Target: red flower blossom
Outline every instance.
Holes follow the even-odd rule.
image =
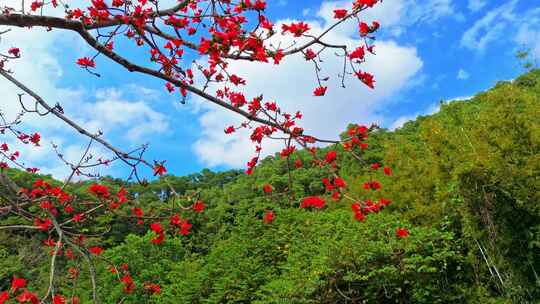
[[[152,223],[150,226],[150,228],[153,232],[158,233],[164,232],[163,231],[163,227],[162,229],[161,223],[157,222],[156,223]]]
[[[148,283],[144,285],[144,287],[145,289],[152,294],[160,294],[161,290],[161,288],[159,284],[152,283]]]
[[[295,168],[297,168],[297,169],[302,167],[302,161],[300,159],[296,159],[298,160],[295,160]]]
[[[34,220],[34,224],[39,230],[46,231],[47,231],[52,224],[52,221],[49,219],[48,218],[43,221],[41,219],[37,218]]]
[[[346,187],[346,183],[342,178],[338,177],[337,176],[334,180],[334,185],[339,188],[343,188]]]
[[[365,55],[365,51],[363,46],[357,48],[352,52],[349,55],[349,57],[351,60],[356,59],[363,60]]]
[[[325,160],[327,163],[331,163],[336,160],[337,156],[337,152],[333,150],[331,151],[329,151],[325,156]]]
[[[306,49],[305,54],[305,59],[308,60],[308,61],[313,59],[316,58],[317,54],[311,49]]]
[[[37,304],[41,302],[39,300],[38,298],[34,293],[30,292],[27,290],[24,291],[24,292],[19,295],[16,299],[19,303],[25,303],[29,302],[33,304]]]
[[[35,146],[39,146],[39,143],[41,139],[41,137],[39,133],[34,133],[31,137],[30,135],[29,141],[35,145]]]
[[[193,211],[198,213],[202,213],[204,210],[206,206],[204,202],[200,200],[198,201],[196,201],[192,206]]]
[[[409,231],[405,228],[397,228],[396,231],[396,237],[399,238],[405,238],[409,236]]]
[[[235,130],[234,126],[230,126],[228,127],[224,130],[225,134],[231,134],[235,132]]]
[[[93,184],[90,186],[88,191],[98,197],[103,198],[108,198],[110,195],[108,187],[104,185],[94,184]]]
[[[317,87],[314,91],[313,93],[314,95],[315,96],[324,96],[327,90],[327,87],[319,86],[321,87]]]
[[[31,4],[31,9],[32,11],[36,11],[38,8],[42,7],[44,3],[39,1],[33,1]]]
[[[26,280],[22,278],[19,278],[14,276],[11,283],[11,291],[14,293],[19,289],[26,287]]]
[[[187,219],[185,220],[183,220],[180,226],[180,234],[185,235],[189,234],[192,226]]]
[[[363,6],[372,7],[379,1],[377,0],[356,0],[354,4],[353,5],[354,8],[357,9],[363,7]]]
[[[6,291],[0,293],[0,304],[4,304],[9,298],[9,293]]]
[[[272,193],[273,189],[273,187],[269,184],[267,184],[263,186],[263,191],[268,194]]]
[[[63,296],[59,295],[55,295],[54,294],[52,303],[55,304],[65,304],[66,302],[65,298]]]
[[[377,181],[369,181],[364,183],[363,188],[367,190],[379,190],[381,188],[381,184]]]
[[[334,18],[337,19],[342,19],[346,17],[348,13],[349,12],[345,9],[335,9],[334,12]]]
[[[359,26],[360,35],[362,36],[366,36],[369,33],[370,29],[368,25],[366,23],[362,22],[361,22]]]
[[[79,58],[76,63],[82,67],[86,67],[87,68],[89,67],[94,68],[95,66],[95,62],[91,59],[87,57],[81,57],[83,58]]]
[[[264,216],[263,221],[266,224],[268,224],[274,221],[274,216],[275,216],[273,211],[271,210],[267,210]]]
[[[354,215],[355,219],[358,221],[363,221],[365,219],[365,215],[360,211],[359,212],[355,212]]]
[[[77,222],[75,223],[82,221],[83,217],[83,215],[79,213],[75,214],[72,218],[73,222]]]
[[[13,47],[8,50],[8,53],[15,57],[20,57],[20,49],[15,47]]]
[[[300,205],[300,208],[304,208],[313,207],[317,209],[322,209],[325,205],[325,201],[321,198],[317,196],[311,196],[304,198]]]
[[[383,206],[387,206],[391,204],[391,201],[387,199],[381,198],[380,197],[379,204]]]
[[[389,175],[388,176],[392,175],[392,171],[390,167],[386,167],[386,165],[383,170],[385,175]]]
[[[97,255],[101,255],[103,251],[103,249],[101,247],[95,246],[93,247],[88,248],[88,251],[92,254]]]
[[[275,65],[279,64],[284,57],[284,55],[283,50],[279,49],[273,56],[274,62]]]
[[[283,24],[282,27],[282,33],[288,32],[292,33],[295,37],[301,37],[303,33],[307,32],[310,29],[308,25],[302,21],[298,23],[292,23],[289,25]]]
[[[165,168],[163,163],[158,163],[156,162],[153,169],[154,173],[153,175],[156,176],[158,175],[161,176],[167,172],[167,169]]]
[[[358,71],[357,73],[356,71],[356,76],[365,84],[372,89],[374,89],[374,83],[375,81],[373,75],[369,73],[365,72]]]
[[[135,284],[134,284],[133,280],[129,274],[127,274],[120,278],[120,282],[124,283],[124,285],[123,289],[125,293],[132,293],[136,288]]]

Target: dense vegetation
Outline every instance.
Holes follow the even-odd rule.
[[[206,202],[207,210],[193,218],[192,233],[186,236],[169,237],[160,245],[151,244],[152,233],[145,234],[134,221],[113,219],[108,215],[83,224],[92,233],[101,234],[100,243],[109,246],[100,259],[127,264],[137,289],[126,295],[121,283],[105,261],[96,263],[101,297],[104,303],[115,303],[113,299],[124,298],[123,303],[540,303],[540,144],[540,71],[532,71],[511,82],[503,82],[469,100],[442,103],[440,112],[407,123],[397,131],[377,130],[369,140],[370,149],[362,156],[367,163],[381,162],[392,164],[393,176],[383,178],[382,196],[393,199],[390,206],[360,222],[354,220],[350,203],[345,201],[330,202],[323,210],[298,209],[300,197],[322,193],[318,169],[304,168],[292,170],[294,191],[288,196],[265,195],[261,189],[268,180],[278,192],[290,183],[286,161],[278,156],[266,158],[250,178],[237,171],[215,173],[208,170],[187,177],[164,176],[146,186],[131,184],[128,189],[134,196],[133,205],[145,209],[156,209],[176,198],[169,185],[180,195],[200,198]],[[45,289],[48,273],[48,250],[36,242],[20,241],[31,236],[24,231],[0,231],[0,290],[8,289],[13,275],[25,276],[34,290]],[[367,167],[352,159],[341,159],[340,174],[358,195],[362,196]],[[79,295],[83,303],[89,301],[89,281],[84,271],[77,280],[72,280],[67,270],[71,261],[59,259],[65,288],[62,293]],[[33,176],[14,170],[8,173],[22,184],[30,185]],[[150,295],[143,286],[145,282],[159,282],[161,293]],[[83,198],[90,181],[68,186]],[[268,225],[261,219],[267,209],[275,210],[275,220]],[[396,227],[408,227],[410,236],[400,239],[395,236]],[[105,178],[101,182],[118,187],[124,183],[120,180]],[[301,150],[296,157],[309,164],[311,155]],[[0,218],[1,225],[13,223],[16,219],[5,216]],[[108,227],[98,232],[95,227]]]

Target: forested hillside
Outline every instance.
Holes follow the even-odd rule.
[[[367,164],[382,163],[391,165],[392,176],[381,175],[382,190],[370,195],[392,199],[389,205],[359,221],[354,218],[350,202],[328,199],[323,209],[300,209],[300,200],[306,196],[323,194],[322,172],[307,166],[298,166],[289,173],[287,161],[278,155],[265,159],[249,178],[240,171],[215,173],[208,170],[185,177],[165,175],[147,185],[131,184],[125,187],[132,197],[130,209],[157,210],[174,200],[203,200],[207,207],[190,219],[193,226],[189,234],[166,238],[160,245],[152,244],[153,234],[135,234],[144,231],[134,219],[104,215],[79,224],[90,234],[97,235],[106,249],[95,264],[100,295],[104,303],[117,303],[112,299],[123,298],[123,303],[540,303],[540,71],[532,71],[511,82],[503,82],[467,101],[442,102],[440,112],[407,123],[397,131],[377,130],[369,137],[369,146],[362,158]],[[9,289],[13,275],[26,277],[32,289],[39,292],[46,288],[49,274],[49,249],[23,239],[30,237],[25,230],[0,230],[0,291]],[[90,300],[90,288],[87,271],[74,274],[69,272],[71,259],[59,258],[56,262],[61,265],[62,295],[78,294],[83,304]],[[339,157],[352,157],[340,161],[340,174],[358,197],[366,197],[363,183],[372,173],[349,154],[341,153]],[[7,174],[28,188],[35,181],[32,175],[11,169]],[[69,185],[70,190],[84,199],[91,180]],[[19,219],[0,214],[0,225],[20,224]],[[306,164],[313,160],[310,153],[299,151],[294,158]],[[122,180],[103,178],[102,182],[116,189],[125,184]],[[122,269],[110,271],[108,261],[128,264]],[[408,228],[409,236],[400,238],[395,236],[398,227]],[[263,221],[268,210],[273,210],[274,221]],[[276,190],[265,194],[263,186],[269,182]],[[280,194],[289,184],[293,183],[292,191],[284,195]],[[146,282],[159,283],[155,292]],[[126,282],[125,273],[129,273],[132,283]],[[53,185],[58,182],[46,177]]]

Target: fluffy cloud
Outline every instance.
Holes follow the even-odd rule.
[[[432,104],[429,107],[423,111],[414,113],[415,114],[406,115],[398,117],[389,127],[390,130],[393,130],[401,128],[406,123],[414,120],[420,116],[431,115],[438,112],[440,109],[440,105],[439,103],[435,104],[436,103]]]
[[[400,36],[408,27],[421,24],[432,24],[436,21],[442,18],[451,17],[461,21],[464,18],[462,14],[457,11],[452,0],[395,0],[393,1],[384,1],[369,9],[362,13],[361,18],[365,21],[370,22],[376,20],[382,25],[382,30],[387,31],[394,36]],[[333,9],[338,8],[350,7],[351,1],[327,1],[323,2],[317,16],[322,17],[327,22],[333,21]],[[356,25],[352,23],[340,27],[337,31],[344,33],[350,32]]]
[[[515,42],[521,47],[529,48],[532,56],[536,58],[536,59],[540,57],[540,9],[538,9],[530,13],[531,17],[528,23],[521,24],[515,37]]]
[[[512,0],[487,12],[484,16],[474,23],[472,27],[463,34],[461,40],[461,46],[474,51],[483,52],[489,45],[503,41],[507,42],[512,41],[516,43],[518,48],[528,48],[532,50],[532,55],[536,57],[540,56],[540,8],[531,8],[527,10],[517,11],[517,6],[518,0]]]
[[[456,78],[460,80],[467,80],[470,76],[470,74],[463,69],[460,69],[457,74]]]
[[[12,28],[10,32],[3,34],[0,41],[0,50],[4,51],[14,46],[21,49],[22,58],[10,62],[6,67],[14,72],[14,77],[25,84],[51,104],[60,102],[66,114],[75,121],[87,127],[93,132],[104,130],[106,138],[123,139],[127,142],[138,142],[154,134],[166,132],[168,125],[166,117],[150,107],[148,101],[156,98],[156,92],[140,86],[130,85],[114,89],[100,89],[92,91],[80,88],[62,87],[59,84],[64,72],[57,58],[64,48],[80,44],[80,38],[69,32],[55,31],[47,32],[44,28],[29,29]],[[71,161],[78,160],[84,151],[87,140],[54,116],[41,117],[29,114],[24,116],[22,128],[29,132],[38,131],[42,134],[43,142],[41,147],[32,147],[11,141],[8,136],[0,137],[0,142],[7,141],[15,149],[20,150],[26,165],[40,167],[44,173],[49,173],[58,178],[64,178],[70,169],[55,157],[51,144],[56,143],[65,157]],[[0,76],[0,90],[3,100],[0,105],[0,109],[8,119],[12,119],[21,111],[17,95],[22,91],[5,79]],[[106,151],[96,146],[93,150],[93,155],[106,156]],[[21,1],[4,1],[2,5],[15,5]],[[30,97],[24,96],[27,105],[33,105]],[[125,96],[128,91],[130,96]]]
[[[329,52],[324,56],[324,61],[321,65],[325,76],[330,76],[330,80],[325,84],[330,88],[324,97],[313,97],[312,93],[316,84],[313,66],[305,61],[301,56],[286,58],[279,66],[246,62],[231,62],[230,70],[247,79],[249,83],[243,90],[247,97],[259,96],[263,92],[265,101],[272,100],[278,101],[281,107],[289,112],[301,111],[304,115],[301,125],[309,133],[321,138],[336,139],[339,132],[344,130],[348,123],[365,123],[380,122],[384,120],[376,112],[390,105],[390,98],[400,90],[407,86],[424,64],[417,54],[415,48],[402,46],[390,40],[376,42],[377,55],[369,58],[362,68],[376,75],[376,90],[370,90],[353,77],[347,79],[346,88],[342,88],[338,74],[342,71],[343,60]],[[255,151],[247,131],[238,132],[233,135],[225,135],[223,130],[227,125],[240,123],[241,118],[234,114],[208,104],[198,99],[197,105],[201,106],[200,124],[202,129],[201,135],[197,142],[192,146],[201,161],[210,166],[224,165],[242,167]],[[341,43],[356,47],[361,43],[355,38],[356,27],[346,25],[326,37],[328,43]],[[312,33],[321,32],[324,25],[331,21],[330,13],[334,6],[324,2],[318,15],[325,20],[321,25],[315,21],[310,22]],[[263,147],[267,153],[273,153],[282,147],[282,143],[274,141]],[[275,43],[288,44],[287,38],[280,37]]]
[[[483,0],[469,0],[468,3],[468,7],[472,12],[476,12],[482,9],[487,3],[487,1]]]
[[[518,0],[512,0],[487,12],[483,17],[478,20],[462,35],[461,42],[461,46],[473,50],[480,51],[484,51],[487,45],[498,40],[508,34],[508,29],[511,29],[515,27],[516,15],[514,11]]]

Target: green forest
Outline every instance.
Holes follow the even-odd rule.
[[[264,159],[250,177],[239,171],[213,172],[209,170],[186,176],[165,175],[144,185],[133,183],[125,187],[131,197],[130,206],[115,216],[108,212],[77,224],[83,232],[95,236],[91,240],[105,249],[93,263],[102,303],[540,303],[540,70],[533,70],[511,81],[499,82],[494,87],[467,100],[440,102],[440,111],[432,115],[419,117],[394,131],[379,129],[371,133],[361,163],[346,153],[341,153],[339,172],[356,196],[367,197],[363,185],[370,173],[365,164],[382,163],[391,167],[393,175],[378,177],[383,187],[374,195],[392,200],[388,206],[360,221],[355,220],[349,201],[329,199],[323,209],[299,209],[301,197],[324,194],[320,168],[302,167],[288,171],[289,163],[278,154]],[[31,290],[44,294],[49,279],[50,253],[43,245],[48,235],[21,230],[0,230],[0,290],[9,290],[13,276],[25,277]],[[171,204],[181,204],[194,199],[205,201],[206,209],[189,217],[192,225],[190,234],[169,236],[159,245],[150,242],[154,236],[129,216],[133,207],[156,212]],[[76,294],[82,303],[91,302],[91,283],[85,263],[60,257],[56,259],[60,294]],[[6,169],[9,176],[19,184],[30,188],[36,176],[13,169]],[[89,195],[87,189],[95,181],[82,181],[68,185],[69,191],[81,198]],[[126,185],[124,180],[106,177],[99,181],[117,190]],[[8,215],[0,215],[0,225],[29,224]],[[308,164],[313,156],[306,151],[297,151],[293,158]],[[125,293],[126,283],[119,272],[130,272],[132,291]],[[397,238],[395,232],[400,226],[410,231],[407,238]],[[159,283],[159,292],[149,293],[146,282]],[[270,223],[263,220],[266,210],[274,210],[274,219]],[[268,182],[275,190],[269,194],[262,190]],[[50,184],[62,184],[48,176],[41,176]],[[124,265],[122,270],[110,270],[110,264]],[[72,266],[82,270],[76,275],[68,271]],[[285,195],[279,194],[292,183],[293,188]]]

